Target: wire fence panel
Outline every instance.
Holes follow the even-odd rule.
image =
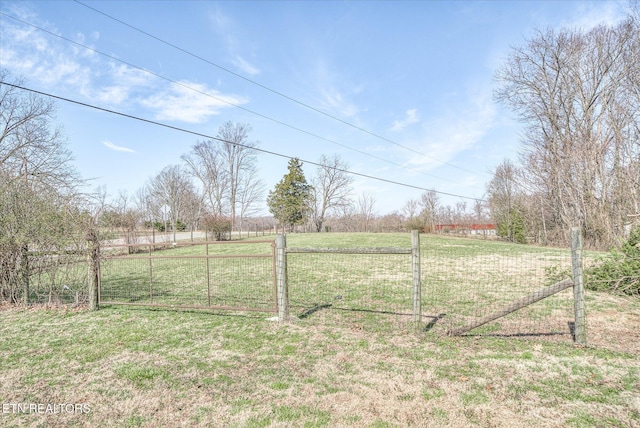
[[[197,243],[182,245],[127,245],[104,247],[100,265],[100,286],[99,299],[101,304],[127,304],[238,310],[245,311],[276,311],[275,294],[274,241],[245,241],[224,244],[219,242]]]
[[[28,302],[32,304],[71,304],[78,305],[86,303],[88,286],[87,275],[87,256],[82,252],[70,252],[58,254],[48,254],[34,253],[30,254],[28,269],[29,273],[28,284]]]
[[[396,327],[400,324],[410,322],[413,315],[413,294],[410,250],[397,254],[357,253],[358,249],[353,249],[351,254],[329,252],[315,253],[310,250],[299,252],[288,252],[287,261],[290,307],[293,315],[308,322],[333,323],[347,323],[356,328],[364,328],[370,326],[377,330]]]
[[[571,252],[567,250],[528,247],[498,242],[442,239],[430,236],[422,247],[422,269],[424,305],[424,313],[432,319],[427,323],[426,330],[441,334],[464,330],[463,326],[472,326],[482,320],[506,313],[470,331],[469,334],[518,335],[566,335],[570,338],[574,320],[572,291],[569,283],[564,282],[555,288],[563,290],[536,302],[532,302],[553,290],[546,288],[565,280],[571,280]]]

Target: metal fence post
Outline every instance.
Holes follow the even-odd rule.
[[[581,228],[575,226],[571,231],[572,261],[573,283],[574,305],[574,315],[575,319],[574,326],[574,342],[581,345],[587,345],[586,328],[584,294],[582,256],[582,241]]]
[[[286,242],[286,236],[282,234],[278,234],[276,237],[276,275],[277,293],[278,315],[278,322],[286,322],[289,318],[289,303],[288,292],[287,269]]]
[[[421,282],[420,259],[420,239],[418,230],[411,230],[412,254],[412,272],[413,294],[413,322],[420,322],[422,317],[421,308]]]

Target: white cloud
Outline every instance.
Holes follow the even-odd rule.
[[[408,126],[415,123],[420,122],[417,113],[417,109],[410,109],[406,111],[406,117],[402,120],[395,120],[390,130],[395,132],[400,131],[404,129]]]
[[[601,24],[612,26],[620,22],[626,15],[620,2],[580,2],[575,9],[577,13],[573,19],[562,22],[561,26],[566,27],[580,28],[584,30],[589,30]]]
[[[229,59],[230,63],[234,65],[242,73],[254,76],[260,73],[260,69],[254,64],[249,62],[246,58],[247,54],[255,51],[252,47],[252,43],[242,34],[242,27],[236,23],[234,19],[224,13],[219,9],[217,9],[211,14],[209,19],[213,27],[213,29],[224,42],[224,44],[231,58]]]
[[[212,116],[219,114],[222,109],[244,104],[248,101],[241,97],[230,95],[224,95],[213,89],[209,89],[204,85],[185,81],[172,84],[169,89],[146,98],[141,101],[142,105],[157,112],[155,116],[157,120],[180,121],[190,123],[202,123]]]
[[[240,56],[236,55],[235,59],[232,59],[232,63],[243,72],[252,76],[259,74],[260,70],[256,67]]]
[[[362,111],[354,103],[349,100],[349,94],[362,92],[362,85],[349,85],[335,72],[331,68],[323,59],[319,59],[315,67],[311,73],[313,77],[311,80],[315,85],[315,89],[320,95],[319,103],[320,107],[336,115],[352,119]],[[346,87],[351,88],[350,90],[342,90]]]
[[[102,141],[104,142],[102,144],[106,147],[111,150],[122,152],[133,153],[135,153],[135,150],[126,147],[120,146],[117,145],[109,141]]]
[[[3,66],[10,70],[13,74],[23,76],[30,82],[39,82],[49,87],[58,89],[62,86],[82,87],[89,80],[92,73],[90,68],[83,65],[80,59],[87,56],[86,49],[77,47],[56,39],[34,28],[13,21],[5,18],[0,29],[0,37],[2,41],[2,58]],[[13,14],[20,16],[29,15],[28,20],[54,34],[61,34],[58,30],[42,20],[26,11],[20,11],[16,9]],[[84,35],[78,33],[71,36],[80,41],[84,40]]]
[[[128,88],[121,86],[108,86],[101,88],[92,94],[92,98],[101,104],[115,105],[119,105],[123,103],[129,96],[129,92]]]
[[[428,121],[425,125],[427,133],[421,143],[411,145],[417,151],[428,156],[423,156],[416,154],[412,155],[408,162],[409,165],[431,169],[441,166],[445,162],[449,163],[453,160],[462,152],[468,150],[481,141],[493,125],[496,107],[491,98],[490,91],[469,94],[464,101],[465,108],[458,105],[450,106],[449,112],[443,116]]]
[[[344,94],[332,87],[320,89],[322,98],[321,102],[323,107],[344,117],[350,118],[355,116],[358,114],[359,110],[356,105],[348,101]]]
[[[15,76],[24,76],[27,81],[40,83],[46,88],[54,88],[57,93],[63,92],[71,96],[78,95],[96,103],[118,106],[124,103],[135,95],[149,92],[157,82],[157,78],[139,69],[111,60],[106,60],[91,50],[59,40],[32,27],[16,23],[9,19],[3,20],[3,24],[0,28],[0,37],[2,41],[2,66],[10,70]],[[89,41],[97,41],[101,35],[95,31],[86,34],[78,32],[72,34],[68,37],[84,45]],[[27,20],[56,34],[63,34],[56,28],[47,23],[44,19],[31,14]],[[21,16],[29,12],[16,11],[15,15]]]
[[[113,62],[106,67],[100,67],[101,71],[92,76],[81,88],[82,95],[100,104],[105,104],[113,106],[119,106],[138,94],[147,93],[153,90],[154,86],[158,79],[154,76],[142,70],[134,68],[124,64],[120,64]],[[98,81],[102,82],[101,86],[94,85]]]

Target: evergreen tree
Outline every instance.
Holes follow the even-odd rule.
[[[313,187],[307,183],[306,179],[302,170],[302,162],[297,158],[293,158],[289,161],[288,168],[288,172],[269,194],[267,198],[267,203],[270,213],[282,224],[293,226],[298,224],[302,224],[306,221],[311,209],[311,204],[313,200],[312,191]]]

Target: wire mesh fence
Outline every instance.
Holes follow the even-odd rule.
[[[420,278],[419,323],[416,324],[415,295],[410,243],[408,234],[398,234],[398,243],[406,245],[385,253],[384,249],[376,248],[331,251],[321,248],[287,248],[287,264],[289,296],[293,317],[304,322],[321,324],[340,323],[357,328],[380,330],[406,328],[437,334],[554,335],[571,337],[574,320],[572,268],[572,255],[570,250],[536,248],[493,241],[422,235],[420,249]]]
[[[100,264],[99,304],[121,304],[226,309],[249,311],[275,311],[275,281],[273,241],[239,241],[223,244],[216,242],[159,245],[151,244],[103,246]]]
[[[574,287],[575,273],[571,250],[517,245],[497,241],[422,235],[418,253],[421,296],[416,299],[416,268],[410,235],[399,233],[382,235],[294,234],[286,251],[286,272],[291,318],[303,323],[345,324],[354,328],[382,330],[409,327],[432,334],[487,334],[505,336],[540,336],[571,337],[576,319]],[[277,271],[274,241],[247,241],[227,242],[161,242],[130,245],[102,245],[96,258],[99,262],[99,303],[118,304],[228,309],[246,311],[278,311]],[[25,264],[28,275],[15,281],[13,301],[52,304],[85,304],[90,294],[92,264],[86,249],[50,254],[31,252],[15,262]],[[636,296],[640,295],[640,258],[625,254],[600,254],[586,256],[583,276],[586,288]],[[295,246],[317,243],[332,244],[339,248]],[[378,242],[386,247],[371,246]]]
[[[572,259],[570,250],[536,248],[498,242],[484,241],[480,243],[468,240],[445,240],[433,238],[423,246],[423,290],[425,309],[432,319],[426,324],[426,330],[441,334],[459,333],[505,335],[564,335],[571,337],[574,320],[572,281]],[[554,289],[548,288],[558,283],[562,284]],[[480,323],[475,329],[465,329]],[[480,322],[502,315],[485,323]]]
[[[388,328],[397,328],[399,324],[407,325],[413,321],[413,294],[410,253],[401,254],[315,253],[310,249],[303,252],[287,252],[287,265],[290,303],[292,310],[292,315],[308,322],[331,323],[346,323],[355,328],[362,328],[374,326],[378,330]]]
[[[31,304],[62,305],[69,304],[78,305],[86,303],[88,294],[87,259],[86,251],[68,251],[54,254],[50,253],[34,252],[28,254],[28,279],[25,283],[27,296],[26,301]]]

